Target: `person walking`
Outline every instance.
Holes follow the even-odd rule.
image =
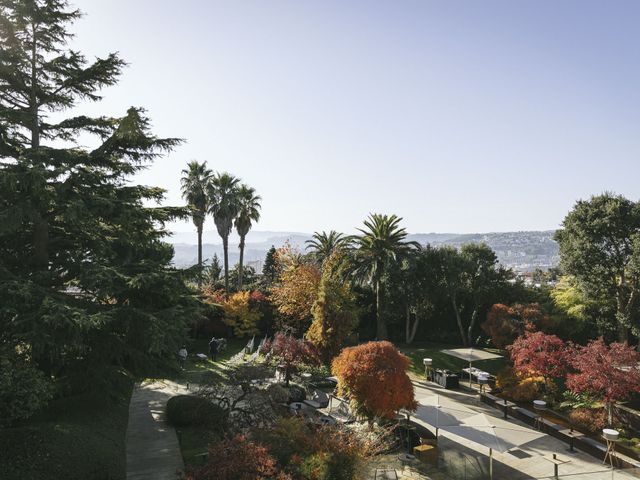
[[[187,350],[185,345],[184,344],[178,352],[178,355],[181,369],[184,370],[184,367],[188,354]]]
[[[219,341],[214,337],[209,343],[209,348],[212,361],[216,362],[218,352],[219,350]]]

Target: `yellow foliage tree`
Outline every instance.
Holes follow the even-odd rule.
[[[271,288],[271,300],[282,317],[281,322],[298,333],[303,333],[310,322],[312,314],[311,310],[317,298],[321,275],[319,268],[314,264],[300,262],[292,262],[281,272],[278,282]]]
[[[251,307],[250,300],[250,292],[245,291],[235,293],[225,300],[222,304],[224,311],[224,323],[233,328],[236,337],[242,337],[256,335],[260,333],[257,326],[262,314],[256,309]]]
[[[354,295],[349,282],[342,280],[340,273],[340,269],[343,262],[340,254],[333,254],[325,261],[316,300],[312,308],[313,320],[306,334],[306,338],[311,341],[320,353],[322,359],[325,364],[330,364],[332,358],[338,354],[345,339],[353,330],[357,323],[357,308]]]

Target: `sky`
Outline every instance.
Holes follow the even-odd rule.
[[[72,27],[77,36],[71,45],[91,58],[116,51],[129,63],[117,85],[104,90],[102,102],[78,107],[83,113],[121,115],[130,105],[147,108],[156,135],[184,138],[185,143],[135,178],[137,182],[167,188],[166,205],[182,205],[179,178],[189,160],[207,161],[210,168],[239,176],[262,196],[262,219],[254,229],[308,232],[333,229],[351,233],[370,212],[400,215],[408,232],[477,232],[555,229],[576,201],[608,190],[638,200],[640,161],[640,3],[635,1],[472,1],[248,1],[80,0],[75,3],[86,15]],[[189,231],[194,227],[187,222],[170,225],[175,231]]]

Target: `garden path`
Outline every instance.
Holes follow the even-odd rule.
[[[126,462],[127,480],[175,480],[178,472],[184,468],[181,452],[175,430],[166,424],[164,417],[167,400],[173,396],[188,393],[183,385],[167,380],[136,383],[129,406],[129,416],[126,437]]]

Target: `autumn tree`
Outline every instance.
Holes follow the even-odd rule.
[[[399,409],[406,409],[413,412],[417,407],[413,386],[407,372],[411,362],[409,358],[401,353],[393,344],[387,341],[371,342],[354,347],[346,348],[332,361],[332,372],[338,379],[338,395],[349,399],[352,406],[358,414],[367,418],[370,424],[375,417],[386,418],[393,418]]]
[[[271,287],[271,299],[281,317],[281,322],[283,326],[291,329],[295,332],[301,334],[308,328],[312,317],[312,308],[317,299],[321,275],[319,267],[314,263],[309,263],[298,260],[294,252],[280,250],[277,254],[281,272],[277,283]]]
[[[539,304],[535,303],[525,305],[521,304],[510,306],[502,304],[494,304],[489,311],[487,315],[487,319],[481,326],[482,330],[486,332],[490,337],[494,346],[498,348],[503,348],[512,343],[519,336],[523,334],[527,325],[537,328],[547,327],[549,324],[549,316],[543,312]]]
[[[619,343],[615,342],[607,345],[601,337],[595,340],[591,340],[586,346],[578,346],[570,359],[571,365],[577,372],[567,374],[567,386],[573,393],[586,393],[603,401],[606,405],[609,426],[613,423],[613,403],[626,400],[634,393],[640,392],[640,369],[638,365],[640,361],[640,353],[626,343]]]
[[[298,339],[291,335],[279,331],[265,349],[266,353],[270,353],[272,357],[276,357],[277,359],[284,368],[285,378],[285,382],[288,387],[292,372],[298,367],[305,364],[309,364],[313,365],[318,363],[318,355],[317,351],[312,343],[306,340]]]
[[[228,438],[210,445],[208,450],[207,463],[201,467],[188,467],[185,473],[185,480],[270,480],[275,478],[278,473],[277,463],[264,446],[248,440],[245,436],[239,435],[232,438]]]
[[[255,308],[251,305],[251,293],[247,291],[241,291],[233,294],[222,302],[222,306],[224,310],[224,323],[233,328],[236,337],[242,337],[255,335],[259,334],[258,324],[262,316],[259,310]]]
[[[618,333],[618,340],[625,342],[628,338],[628,332],[631,327],[637,334],[640,330],[637,324],[638,310],[638,297],[640,293],[640,205],[620,195],[605,193],[586,200],[579,200],[563,221],[562,228],[556,232],[555,238],[559,245],[561,265],[566,274],[572,275],[583,291],[590,299],[599,301],[603,298],[609,299],[614,305],[615,317],[613,321]]]
[[[515,372],[522,377],[543,377],[543,388],[546,388],[548,381],[561,378],[565,375],[570,355],[568,348],[564,341],[555,335],[546,334],[540,331],[527,330],[524,334],[516,339],[513,344],[507,347],[513,363]]]
[[[340,268],[342,260],[339,253],[335,252],[324,259],[324,264],[318,292],[317,299],[312,308],[313,320],[306,334],[306,338],[313,343],[318,350],[324,363],[328,365],[333,357],[338,353],[345,339],[353,330],[357,323],[358,317],[354,294],[348,281],[343,280]]]

